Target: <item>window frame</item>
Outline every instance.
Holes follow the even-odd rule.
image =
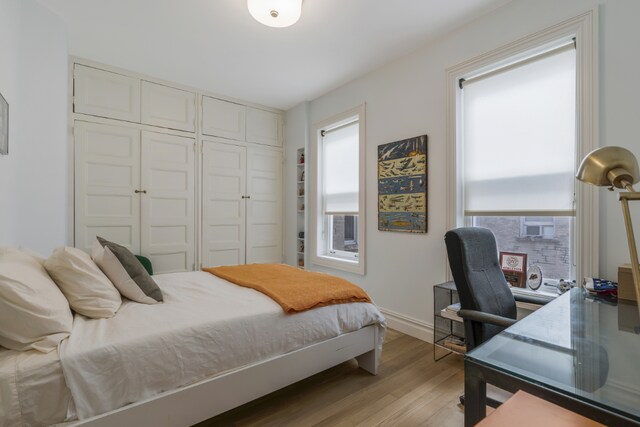
[[[311,264],[365,275],[365,254],[366,250],[365,237],[366,222],[365,213],[365,193],[366,189],[365,174],[365,155],[366,137],[365,104],[356,107],[317,123],[312,126],[311,132],[310,181],[310,209],[309,213],[310,251]],[[330,251],[331,221],[330,215],[325,215],[323,209],[322,179],[321,175],[322,167],[322,140],[321,131],[341,126],[354,121],[358,121],[359,145],[359,189],[358,198],[359,206],[356,233],[356,241],[358,245],[358,253],[343,251]]]
[[[463,192],[461,175],[463,163],[461,145],[461,90],[459,86],[459,79],[510,63],[519,57],[523,58],[536,52],[542,52],[560,41],[575,39],[576,47],[576,140],[576,166],[591,151],[598,146],[598,8],[593,8],[587,12],[447,69],[446,76],[447,162],[448,166],[447,193],[447,230],[466,225],[463,207]],[[596,187],[576,184],[575,251],[576,277],[598,277],[599,265],[599,229],[598,194]],[[447,276],[451,280],[451,272],[447,268]]]

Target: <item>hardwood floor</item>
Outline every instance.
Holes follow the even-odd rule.
[[[433,361],[433,345],[392,330],[388,330],[382,355],[382,362],[378,376],[373,376],[358,368],[354,359],[201,423],[196,427],[231,426],[404,426],[427,426],[458,427],[463,425],[463,411],[458,405],[458,397],[463,391],[463,362],[459,356],[451,355],[437,362]]]

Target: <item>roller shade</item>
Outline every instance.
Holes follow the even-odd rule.
[[[505,215],[576,215],[574,206],[576,147],[576,74],[575,49],[562,49],[551,55],[547,54],[534,61],[528,60],[521,66],[510,66],[507,71],[494,73],[487,77],[465,82],[462,94],[463,146],[463,172],[465,215],[473,216],[484,215],[496,216]]]
[[[359,136],[358,123],[354,122],[324,133],[322,140],[322,154],[323,158],[322,185],[324,205],[324,213],[333,215],[358,214],[359,208]]]

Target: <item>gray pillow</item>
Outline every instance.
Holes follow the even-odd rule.
[[[153,304],[163,301],[163,296],[160,289],[142,265],[137,259],[127,248],[97,236],[98,245],[93,249],[92,256],[94,261],[111,281],[123,296],[131,300],[142,303]]]

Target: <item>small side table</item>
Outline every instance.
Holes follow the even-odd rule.
[[[453,281],[434,285],[434,360],[436,361],[441,359],[452,353],[461,354],[465,354],[464,329],[462,319],[456,314],[454,310],[446,308],[459,303],[457,290]]]

